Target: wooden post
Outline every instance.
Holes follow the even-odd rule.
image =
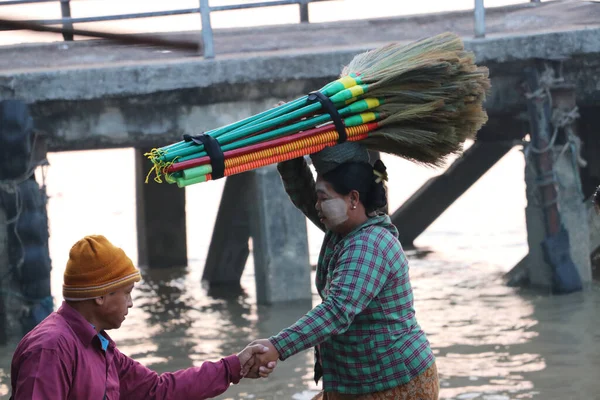
[[[145,151],[136,148],[136,197],[138,250],[139,264],[152,268],[183,266],[187,265],[187,244],[185,202],[185,191],[177,186],[164,183],[159,184],[150,179],[146,185],[144,181],[150,164],[144,155]]]

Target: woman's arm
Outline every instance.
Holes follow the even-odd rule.
[[[279,163],[277,167],[283,181],[285,189],[294,205],[306,215],[316,226],[325,232],[325,227],[320,221],[315,206],[317,198],[314,179],[311,171],[303,157],[302,157]]]
[[[377,246],[377,242],[372,240],[366,241],[362,240],[353,243],[344,250],[338,259],[327,296],[323,302],[311,310],[295,324],[269,339],[283,360],[297,353],[321,343],[331,336],[342,334],[349,328],[356,316],[363,311],[380,292],[386,283],[391,270],[389,263]]]

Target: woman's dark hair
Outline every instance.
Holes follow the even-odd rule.
[[[367,213],[381,209],[387,205],[387,196],[384,180],[377,176],[386,176],[386,168],[381,160],[377,160],[373,166],[365,162],[347,162],[340,165],[334,169],[322,175],[322,178],[331,185],[336,192],[343,195],[349,194],[352,190],[356,190],[359,194],[359,199],[364,206]]]

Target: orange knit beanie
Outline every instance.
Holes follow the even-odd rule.
[[[74,301],[92,299],[111,293],[120,288],[140,280],[140,274],[124,251],[110,243],[103,235],[91,235],[79,240],[70,250],[69,259],[64,273],[63,294],[64,299]]]

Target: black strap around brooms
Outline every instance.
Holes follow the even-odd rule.
[[[213,180],[219,179],[224,177],[225,167],[224,158],[224,154],[218,141],[212,136],[202,133],[197,135],[189,135],[187,134],[183,135],[183,139],[187,142],[191,141],[199,145],[204,145],[204,149],[209,157],[212,168],[211,176]]]
[[[335,127],[339,135],[338,139],[338,143],[342,143],[347,141],[347,135],[346,128],[342,119],[337,109],[329,97],[318,91],[314,91],[308,94],[307,101],[311,103],[316,101],[320,102],[323,108],[331,117]]]

